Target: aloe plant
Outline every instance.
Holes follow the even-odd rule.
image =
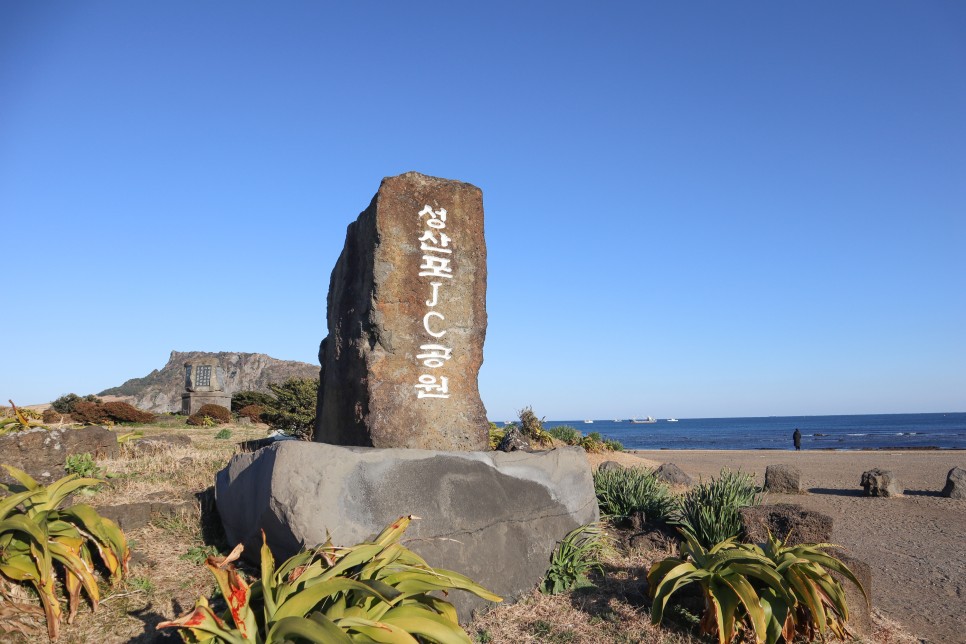
[[[705,599],[705,611],[700,623],[702,634],[717,633],[719,644],[729,644],[746,625],[756,642],[774,644],[782,640],[790,643],[799,633],[812,642],[816,631],[824,638],[828,630],[840,638],[846,638],[848,613],[844,590],[828,571],[836,571],[858,586],[868,601],[867,595],[855,576],[844,564],[824,551],[831,544],[806,544],[790,547],[772,537],[763,545],[737,544],[732,537],[707,549],[688,531],[680,530],[685,540],[681,548],[681,557],[668,558],[652,565],[647,577],[653,601],[651,611],[652,623],[659,624],[669,600],[674,593],[691,584],[699,584]]]
[[[49,638],[58,638],[62,609],[57,596],[54,561],[64,571],[62,584],[68,600],[68,623],[72,622],[77,612],[82,592],[86,594],[95,611],[100,599],[91,550],[96,550],[110,577],[112,584],[117,584],[126,574],[130,553],[124,534],[116,524],[100,516],[92,506],[80,504],[65,508],[60,507],[72,493],[82,488],[101,484],[102,480],[69,475],[47,486],[40,484],[26,473],[14,467],[2,465],[20,485],[0,485],[9,495],[0,500],[0,573],[9,580],[33,586],[40,598],[46,616]]]
[[[300,552],[277,567],[263,536],[261,551],[261,579],[249,584],[233,565],[244,550],[240,544],[226,557],[209,557],[206,564],[214,575],[229,607],[217,616],[203,596],[192,612],[178,619],[159,624],[157,628],[177,628],[186,642],[225,642],[231,644],[277,642],[300,638],[310,641],[349,644],[357,642],[416,643],[418,638],[443,644],[471,644],[458,622],[456,611],[447,601],[429,594],[435,591],[464,590],[490,601],[502,600],[466,577],[455,572],[433,568],[398,542],[414,517],[399,518],[371,541],[348,547],[333,546],[331,540],[313,550]]]
[[[587,574],[594,570],[601,570],[600,559],[605,549],[605,536],[599,522],[577,527],[565,536],[557,545],[551,556],[551,562],[540,588],[542,593],[554,595],[577,587],[591,585]]]

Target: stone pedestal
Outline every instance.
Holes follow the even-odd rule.
[[[190,416],[198,411],[204,404],[215,404],[231,410],[231,396],[222,390],[217,392],[186,392],[182,394],[182,414]]]
[[[279,441],[254,453],[237,454],[216,477],[216,502],[229,544],[244,543],[246,556],[258,558],[262,530],[278,563],[303,548],[323,543],[330,532],[334,544],[348,546],[370,539],[400,516],[411,514],[421,517],[407,531],[404,543],[433,566],[462,573],[508,600],[530,592],[541,582],[556,543],[574,528],[598,520],[598,508],[590,467],[583,449],[570,447],[541,452],[480,452],[346,447],[301,441]],[[452,592],[448,598],[457,608],[463,621],[487,602],[465,592]]]

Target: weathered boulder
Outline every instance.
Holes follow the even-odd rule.
[[[801,481],[801,471],[797,468],[793,466],[785,464],[776,464],[766,466],[764,485],[764,491],[772,493],[795,494],[802,494]]]
[[[477,383],[486,328],[486,258],[481,190],[470,184],[410,173],[384,179],[368,208],[348,228],[344,249],[332,272],[327,302],[328,334],[319,348],[320,373],[315,440],[332,444],[448,450],[485,450],[488,445],[488,424]]]
[[[902,496],[903,488],[891,471],[876,468],[866,471],[862,475],[860,485],[863,487],[865,496],[877,497],[887,497]]]
[[[117,455],[118,449],[116,434],[103,426],[90,426],[73,429],[49,429],[37,428],[0,436],[0,451],[3,455],[4,463],[25,471],[42,484],[48,484],[65,476],[64,464],[67,456],[86,453],[90,453],[94,458],[109,458]],[[3,471],[0,481],[9,483],[14,481]]]
[[[517,427],[511,426],[505,433],[496,449],[503,452],[510,452],[520,450],[526,451],[531,449],[531,444]]]
[[[613,470],[623,470],[624,466],[616,461],[605,461],[598,466],[598,472],[605,472]]]
[[[830,543],[833,526],[833,519],[825,514],[805,509],[798,504],[776,504],[741,508],[740,513],[744,541],[752,543],[766,543],[768,531],[779,540],[789,539],[789,544],[812,543]]]
[[[946,484],[942,492],[942,496],[957,499],[966,499],[966,469],[955,467],[948,472]]]
[[[692,478],[676,465],[672,463],[664,463],[654,471],[658,479],[672,485],[677,485],[690,486],[693,482]]]
[[[247,556],[258,556],[262,529],[278,562],[301,549],[325,542],[328,530],[335,544],[351,545],[371,538],[399,516],[413,514],[421,518],[409,528],[403,542],[434,566],[458,571],[508,599],[530,592],[541,581],[556,543],[575,527],[598,520],[598,510],[590,468],[583,449],[570,447],[541,452],[444,452],[423,450],[347,447],[300,441],[281,441],[254,453],[237,454],[216,477],[216,501],[229,543],[245,543]],[[463,619],[486,602],[466,593],[458,592],[449,595]]]

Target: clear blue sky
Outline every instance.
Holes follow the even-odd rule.
[[[65,392],[92,393],[163,366],[171,350],[246,351],[317,363],[329,275],[343,244],[345,227],[368,203],[383,177],[411,170],[470,182],[484,189],[489,266],[488,331],[480,388],[491,419],[504,420],[526,404],[551,419],[966,411],[966,4],[957,1],[520,3],[7,1],[0,3],[0,222],[4,244],[0,397],[24,404],[47,401]]]

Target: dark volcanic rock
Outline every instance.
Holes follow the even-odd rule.
[[[787,544],[792,545],[806,543],[828,543],[832,538],[833,520],[830,516],[806,509],[796,504],[776,504],[742,508],[740,512],[743,532],[745,541],[752,543],[763,543],[767,541],[767,536],[769,529],[773,536],[781,540],[789,539]]]
[[[797,468],[793,466],[785,464],[778,464],[776,465],[768,465],[766,469],[764,485],[764,491],[774,493],[797,494],[802,493],[801,484],[801,471]]]
[[[182,352],[172,351],[167,363],[160,371],[156,370],[144,377],[130,379],[120,386],[102,391],[99,396],[120,396],[138,408],[158,413],[182,411],[182,395],[185,389],[185,363],[203,361],[210,359],[216,360],[225,374],[224,388],[229,394],[244,391],[258,391],[269,394],[268,384],[282,382],[291,378],[315,378],[318,374],[318,368],[308,363],[279,360],[263,354],[227,352]]]
[[[598,472],[605,472],[613,470],[620,470],[625,469],[623,465],[616,461],[605,461],[598,466]]]
[[[861,479],[860,485],[863,487],[865,496],[879,497],[888,497],[901,496],[903,488],[891,471],[874,468],[863,473]]]
[[[955,467],[948,472],[946,484],[942,492],[942,496],[957,499],[962,499],[966,498],[966,469]]]
[[[674,485],[681,485],[688,486],[692,484],[692,478],[688,475],[676,465],[672,463],[665,463],[658,467],[655,471],[657,478],[667,483]]]
[[[503,452],[510,452],[518,450],[522,450],[527,451],[531,449],[531,444],[517,427],[510,427],[505,433],[496,449]]]
[[[0,451],[3,455],[4,463],[25,471],[40,483],[45,485],[65,476],[64,464],[67,456],[86,453],[90,453],[94,458],[108,458],[118,455],[118,445],[115,433],[102,426],[90,426],[81,428],[60,430],[54,429],[47,430],[40,428],[0,436]],[[7,483],[14,482],[3,470],[0,480]]]
[[[488,424],[477,383],[486,328],[486,250],[484,238],[482,192],[473,185],[411,173],[385,178],[368,208],[348,227],[344,249],[332,273],[327,302],[328,334],[320,346],[319,358],[321,365],[315,440],[332,444],[448,450],[485,450],[488,446]]]

